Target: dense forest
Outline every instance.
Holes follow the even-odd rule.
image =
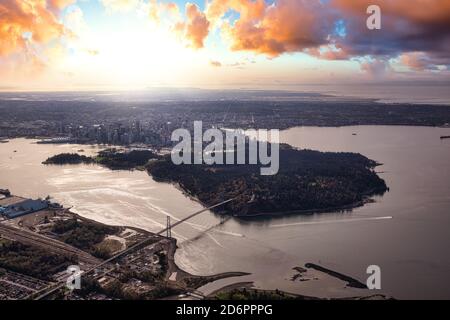
[[[206,205],[210,206],[231,198],[237,199],[216,210],[215,212],[239,216],[245,216],[296,212],[325,211],[353,206],[362,205],[366,198],[376,194],[383,194],[387,189],[385,182],[373,171],[377,163],[359,154],[347,153],[326,153],[308,150],[298,150],[286,145],[280,145],[280,169],[278,174],[273,176],[260,176],[260,165],[174,165],[169,156],[156,161],[150,162],[147,166],[147,170],[157,181],[177,183],[185,191]]]
[[[66,153],[59,154],[48,158],[43,164],[53,164],[58,165],[87,163],[85,164],[96,163],[113,170],[129,170],[146,165],[149,160],[158,158],[158,155],[149,150],[134,150],[127,152],[112,148],[100,151],[96,157],[88,157],[83,155]]]
[[[0,267],[17,272],[45,280],[49,280],[48,275],[52,275],[65,269],[76,261],[75,257],[72,258],[51,253],[39,248],[23,244],[18,242],[0,239]]]
[[[151,151],[143,150],[136,150],[125,152],[114,149],[102,150],[92,161],[114,170],[123,169],[146,168],[156,181],[176,183],[187,193],[195,197],[205,205],[210,206],[232,198],[236,200],[214,210],[219,213],[238,216],[247,216],[292,213],[309,213],[319,211],[332,211],[362,205],[368,197],[387,192],[387,186],[374,170],[378,163],[359,154],[349,153],[335,153],[296,149],[286,145],[280,145],[280,162],[278,175],[264,176],[260,174],[260,165],[174,165],[170,156],[159,156]],[[63,160],[71,157],[59,155],[46,160],[54,162],[53,158]],[[249,154],[247,145],[246,156]],[[60,165],[65,161],[58,161]]]
[[[51,230],[58,236],[58,239],[70,245],[88,252],[100,258],[108,258],[108,253],[100,251],[95,245],[103,241],[105,236],[115,234],[119,231],[118,227],[109,226],[98,223],[87,221],[82,221],[75,218],[73,219],[57,221]]]
[[[63,153],[48,158],[47,160],[42,163],[45,164],[54,164],[58,165],[69,164],[79,164],[83,163],[87,164],[95,162],[93,161],[95,160],[90,157],[86,157],[88,156],[81,155],[74,153]]]
[[[99,152],[98,156],[95,158],[96,162],[109,168],[113,170],[129,170],[146,165],[149,160],[158,158],[159,156],[151,151],[145,150],[133,150],[129,152],[122,152],[118,150],[113,148],[114,149],[109,149]]]

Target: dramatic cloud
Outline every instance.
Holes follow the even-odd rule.
[[[450,2],[447,0],[399,0],[395,1],[387,0],[361,0],[357,1],[351,0],[331,0],[331,6],[339,9],[343,9],[346,12],[351,12],[358,16],[365,13],[367,8],[371,5],[378,5],[382,10],[383,14],[394,17],[398,19],[404,19],[418,23],[423,23],[427,24],[431,23],[440,25],[450,25],[449,19],[450,15]]]
[[[231,50],[244,50],[264,54],[275,57],[286,52],[300,52],[306,49],[313,49],[329,43],[329,36],[333,28],[332,14],[322,2],[313,0],[280,0],[272,5],[268,5],[263,1],[235,1],[230,1],[232,9],[240,14],[240,18],[234,22],[228,22],[223,25],[225,37],[231,40]],[[208,16],[215,17],[223,16],[226,12],[219,0],[215,0],[208,8]]]
[[[330,45],[323,45],[319,47],[315,48],[309,48],[303,51],[313,56],[326,60],[344,60],[349,58],[349,54],[348,52],[342,45],[338,44],[334,44]]]
[[[203,13],[197,5],[188,3],[186,7],[186,18],[174,24],[174,30],[185,38],[191,47],[198,49],[204,47],[204,42],[211,30],[219,28],[223,37],[233,51],[248,51],[274,58],[286,53],[302,52],[326,60],[346,60],[353,59],[361,62],[363,70],[377,75],[381,72],[372,72],[383,69],[381,64],[389,64],[390,59],[402,57],[399,61],[416,71],[435,68],[450,64],[450,0],[326,0],[275,0],[270,3],[264,0],[208,0]],[[382,11],[382,30],[369,30],[366,25],[368,6],[379,5]],[[156,0],[151,0],[150,16],[157,20],[166,10],[176,12],[177,19],[181,19],[178,7],[174,2],[169,4]],[[416,55],[420,51],[420,58]],[[384,61],[379,63],[373,61]]]
[[[70,5],[76,2],[76,0],[48,0],[47,2],[50,8],[56,9],[57,10],[61,10]]]
[[[201,12],[197,5],[190,3],[186,3],[186,22],[180,22],[175,25],[175,31],[184,36],[184,37],[188,42],[190,47],[195,49],[199,49],[204,47],[204,39],[208,36],[209,32],[210,23],[203,12]]]
[[[155,21],[153,22],[160,23],[162,18],[162,17],[167,16],[172,19],[179,19],[180,17],[180,12],[179,8],[177,4],[172,2],[166,3],[168,2],[160,2],[157,0],[150,0],[149,3],[149,7],[148,12],[150,20]]]
[[[386,61],[406,53],[422,52],[430,64],[449,64],[450,54],[450,0],[332,0],[328,1],[312,0],[275,0],[271,5],[262,0],[211,0],[205,10],[207,18],[216,25],[221,26],[225,38],[231,42],[231,49],[238,51],[249,51],[273,57],[292,52],[305,52],[322,59],[333,60],[340,60],[370,56]],[[382,30],[370,30],[366,27],[367,9],[372,4],[379,5],[382,11]],[[227,13],[238,13],[235,19],[226,19]]]
[[[346,36],[336,40],[346,48],[349,55],[356,56],[370,55],[375,56],[395,57],[405,53],[421,52],[436,63],[449,63],[450,55],[450,0],[399,0],[395,1],[383,0],[362,0],[358,1],[342,0],[331,0],[330,7],[338,12],[345,25]],[[379,5],[382,11],[382,29],[377,31],[371,31],[364,27],[367,17],[365,10],[371,4]]]
[[[0,56],[5,56],[14,53],[22,51],[27,49],[27,43],[45,44],[64,35],[65,29],[63,25],[58,21],[57,16],[60,9],[74,1],[53,0],[49,1],[39,0],[1,0],[0,5]]]
[[[445,65],[448,61],[446,62],[437,60],[432,58],[426,54],[422,52],[413,52],[411,53],[407,53],[400,56],[400,62],[405,66],[415,71],[433,70],[437,70],[441,66]]]
[[[215,22],[224,16],[228,12],[232,10],[239,13],[242,20],[254,20],[261,19],[264,15],[267,6],[264,0],[211,0],[207,5],[206,13],[209,20]]]
[[[214,35],[207,43],[212,45],[215,60],[206,60],[211,66],[240,68],[251,62],[230,64],[230,59],[240,59],[241,54],[227,56],[222,47],[216,43],[218,34],[231,51],[242,51],[273,58],[292,53],[304,53],[320,59],[358,62],[363,72],[375,76],[399,74],[406,75],[422,72],[432,75],[438,71],[448,75],[450,67],[450,0],[204,0],[205,6],[189,3],[181,8],[181,1],[169,0],[99,0],[107,12],[121,11],[113,15],[106,15],[105,19],[114,19],[118,13],[132,19],[142,18],[130,36],[150,30],[165,35],[174,30],[190,48],[199,49],[204,47],[209,35]],[[82,10],[75,5],[76,0],[0,0],[0,62],[14,73],[16,65],[25,66],[31,70],[40,70],[46,65],[57,64],[52,57],[63,57],[70,52],[82,52],[86,58],[98,55],[95,30],[91,32],[84,20]],[[382,13],[382,30],[370,30],[366,27],[367,9],[371,4],[380,6]],[[107,50],[100,46],[99,62]],[[60,63],[61,70],[68,65]],[[145,35],[140,35],[138,39],[145,39]],[[165,51],[160,56],[164,58]]]

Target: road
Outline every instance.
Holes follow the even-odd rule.
[[[80,277],[86,275],[110,263],[120,257],[137,249],[146,246],[150,242],[154,243],[155,236],[160,236],[166,232],[168,228],[164,228],[164,229],[144,240],[117,254],[114,256],[97,264],[91,268],[80,273]],[[39,300],[44,298],[58,291],[66,286],[65,281],[40,291],[34,295],[34,300]],[[201,210],[190,215],[183,219],[182,219],[171,225],[171,229],[182,223],[187,221],[200,214],[235,200],[236,198],[231,199],[227,200],[210,207]]]
[[[24,229],[20,229],[0,223],[0,234],[4,237],[24,244],[36,246],[48,251],[52,252],[56,254],[61,254],[67,256],[77,256],[79,262],[90,265],[97,265],[102,261],[85,252],[69,245],[57,240]]]

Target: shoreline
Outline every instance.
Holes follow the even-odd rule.
[[[442,124],[404,123],[399,123],[395,124],[389,123],[384,124],[382,123],[361,123],[363,124],[323,125],[310,125],[306,124],[298,125],[280,126],[271,129],[277,129],[283,131],[295,128],[338,128],[359,127],[370,126],[381,127],[385,126],[390,127],[414,127],[427,128],[450,129],[450,124]],[[74,141],[47,143],[45,144],[68,144],[91,145],[102,146],[107,148],[110,147],[133,148],[133,145],[118,145],[103,143],[98,143],[95,141],[78,140]],[[43,140],[59,138],[59,136],[20,135],[11,135],[7,136],[3,136],[2,139],[7,141],[15,139],[21,139],[37,140],[36,143]],[[443,104],[421,103],[416,104],[412,103],[407,103],[408,105],[425,106],[449,107],[450,104]],[[167,147],[153,147],[149,145],[136,145],[135,147],[142,147],[155,150],[163,149]],[[264,127],[256,127],[252,129],[268,129]],[[378,102],[381,104],[393,104],[391,103]],[[405,103],[392,103],[395,105]]]
[[[157,242],[166,239],[167,247],[167,267],[164,278],[167,284],[171,287],[183,291],[196,293],[198,289],[211,283],[224,279],[246,276],[252,274],[247,272],[231,271],[209,275],[196,275],[188,272],[180,268],[175,261],[175,253],[178,248],[176,238],[167,238],[156,233],[145,230],[137,227],[109,225],[81,215],[72,211],[71,208],[65,208],[54,202],[53,210],[54,214],[68,219],[73,218],[84,222],[97,224],[101,226],[114,227],[119,228],[118,232],[123,232],[126,230],[132,230],[142,235],[143,239],[160,238]],[[267,294],[280,294],[287,299],[316,300],[327,300],[342,299],[330,296],[322,297],[317,297],[300,294],[295,294],[281,290],[254,288],[253,286],[254,282],[247,281],[245,282],[236,279],[236,282],[221,287],[202,297],[207,300],[216,299],[218,294],[226,294],[232,291],[238,291],[242,290],[259,296]],[[11,228],[15,228],[17,232],[34,232],[42,237],[47,237],[36,231],[32,231],[34,227],[25,222],[30,219],[37,220],[36,218],[44,213],[49,214],[41,210],[15,218],[1,221],[0,224],[7,222]],[[313,263],[307,263],[305,267],[318,271],[347,283],[348,287],[363,289],[367,289],[367,287],[356,279],[338,272]],[[137,244],[131,244],[113,255],[113,256],[119,258],[123,253]],[[361,299],[370,298],[370,295],[363,295],[355,297],[349,297],[344,299]],[[386,296],[377,294],[377,296],[386,299]],[[24,199],[17,196],[11,195],[13,198]],[[144,248],[151,245],[147,244],[142,247]],[[16,239],[12,241],[22,242]],[[103,258],[99,261],[106,261]],[[80,249],[83,252],[88,252]]]
[[[182,269],[176,264],[175,259],[175,253],[178,248],[177,239],[173,238],[168,238],[171,242],[170,249],[168,253],[168,266],[169,268],[166,277],[167,280],[169,280],[170,276],[175,273],[177,274],[177,281],[183,280],[187,278],[191,278],[198,281],[200,282],[191,288],[197,289],[202,286],[212,282],[227,278],[245,276],[251,273],[236,271],[229,271],[221,273],[209,275],[198,275],[190,273]],[[105,224],[96,220],[85,217],[71,211],[67,208],[67,213],[71,214],[78,219],[91,222],[102,225],[110,227],[117,227],[121,228],[134,230],[138,232],[142,233],[149,237],[153,237],[157,236],[156,233],[145,230],[140,228],[127,226],[114,226]],[[163,235],[159,237],[165,238]],[[178,279],[180,277],[181,275],[181,279]]]
[[[374,202],[373,196],[365,196],[365,199],[348,205],[337,207],[333,207],[321,209],[313,209],[301,210],[273,212],[263,213],[258,213],[246,215],[232,214],[223,214],[210,211],[214,214],[227,216],[245,220],[247,218],[251,219],[254,218],[278,218],[286,216],[295,215],[310,215],[326,213],[335,213],[345,211],[350,211],[354,209],[362,207],[366,205]],[[206,208],[209,206],[198,199],[198,198],[187,190],[182,187],[178,182],[168,181],[159,181],[155,180],[156,182],[167,183],[172,185],[178,190],[183,193],[186,197],[200,204],[202,207]],[[147,172],[152,179],[154,179],[152,175],[147,171]]]
[[[351,211],[354,209],[365,206],[367,204],[375,202],[374,197],[380,194],[391,191],[389,187],[382,191],[375,188],[365,192],[361,196],[363,199],[346,205],[323,208],[316,208],[300,210],[293,210],[270,212],[259,212],[248,214],[237,214],[225,211],[217,212],[211,211],[213,214],[247,220],[254,218],[275,218],[294,215],[310,215],[326,213],[333,213]],[[45,165],[54,165],[58,166],[67,165],[98,165],[113,171],[120,170],[127,170],[131,171],[136,170],[146,172],[151,179],[158,183],[165,183],[173,186],[189,199],[199,204],[204,208],[207,208],[212,205],[203,202],[194,194],[186,188],[179,182],[167,179],[156,179],[151,173],[149,169],[144,166],[138,166],[126,168],[116,168],[97,162],[93,157],[89,157],[89,161],[80,161],[77,163],[51,163],[48,159],[41,163]],[[375,161],[374,168],[384,165],[383,164]]]
[[[364,284],[358,280],[349,276],[330,269],[324,267],[314,263],[305,263],[305,268],[309,269],[313,269],[322,272],[340,280],[347,282],[347,286],[349,287],[361,289],[368,289],[366,284]]]
[[[228,216],[242,219],[249,218],[263,218],[278,217],[293,214],[299,214],[310,215],[325,212],[336,212],[346,210],[351,210],[371,202],[371,196],[367,196],[367,199],[341,207],[337,207],[321,209],[313,209],[297,211],[290,211],[266,213],[262,213],[244,216],[245,215],[228,215]],[[233,277],[249,275],[248,273],[242,272],[229,272],[212,275],[195,275],[184,271],[177,266],[174,260],[176,248],[176,242],[173,251],[169,260],[171,265],[169,269],[173,271],[167,275],[167,279],[175,272],[181,276],[186,277],[193,277],[196,283],[194,288],[198,288],[212,282],[222,279]],[[148,170],[145,170],[150,177],[157,182],[162,182],[170,184],[182,192],[184,196],[194,201],[199,204],[204,208],[208,207],[176,181],[161,181],[155,180]],[[134,227],[149,234],[153,233]],[[98,164],[99,166],[111,169],[104,165]],[[212,212],[212,214],[221,215],[220,213]],[[100,223],[94,220],[82,217],[86,219]],[[77,213],[76,215],[80,217]]]
[[[0,239],[4,237],[22,244],[24,240],[21,235],[22,233],[27,240],[25,244],[34,246],[36,248],[41,248],[44,240],[48,250],[53,251],[57,254],[63,256],[69,256],[69,252],[77,252],[78,260],[83,255],[91,257],[92,261],[90,266],[85,266],[87,270],[96,265],[100,265],[107,262],[112,264],[113,259],[118,261],[130,254],[129,249],[134,254],[145,248],[151,247],[156,243],[161,243],[161,245],[166,251],[167,258],[165,268],[164,280],[168,287],[176,290],[189,292],[197,289],[212,282],[224,279],[251,275],[247,272],[231,271],[208,275],[198,275],[190,273],[180,268],[175,261],[175,254],[178,247],[176,238],[168,238],[157,233],[135,227],[120,225],[109,225],[73,212],[71,207],[66,208],[57,203],[51,203],[48,208],[32,212],[13,218],[8,219],[5,217],[0,220],[0,227],[4,228],[12,231],[4,235],[0,235]],[[90,254],[88,249],[80,249],[40,231],[34,227],[40,225],[46,216],[59,217],[63,220],[74,219],[78,220],[82,223],[93,224],[104,227],[108,227],[117,228],[117,231],[112,235],[119,236],[127,230],[133,231],[141,237],[129,243],[124,247],[118,251],[112,252],[110,258],[98,258]],[[11,194],[9,197],[1,198],[0,201],[10,198],[20,202],[28,199]],[[50,247],[54,245],[64,246],[67,251],[54,250]],[[41,242],[30,241],[24,235],[32,235],[37,239],[42,239]],[[148,242],[153,239],[157,242]],[[101,243],[95,243],[94,247]],[[106,236],[101,242],[102,242],[108,237]]]

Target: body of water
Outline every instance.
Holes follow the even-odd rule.
[[[253,281],[258,288],[277,289],[318,296],[351,296],[356,292],[345,288],[333,278],[320,281],[294,282],[290,280],[293,274],[292,268],[312,261],[366,282],[366,268],[370,265],[380,265],[382,272],[382,292],[398,298],[450,298],[450,255],[447,250],[450,245],[450,140],[440,140],[441,135],[450,135],[450,129],[417,127],[360,126],[339,128],[320,128],[310,127],[294,128],[281,132],[282,141],[297,147],[326,151],[346,151],[357,152],[384,164],[377,169],[390,187],[390,192],[381,197],[375,198],[375,202],[347,213],[332,213],[308,216],[291,216],[250,222],[233,219],[221,223],[221,218],[211,213],[206,213],[172,230],[179,243],[176,260],[180,267],[195,274],[210,274],[228,271],[245,271],[253,274],[245,277],[223,280],[201,289],[207,293],[223,285],[239,281]],[[45,166],[40,163],[49,156],[63,152],[76,152],[84,148],[84,154],[91,154],[99,149],[93,147],[70,145],[40,145],[25,139],[15,139],[0,145],[0,188],[9,188],[14,194],[32,197],[52,195],[54,199],[84,216],[109,224],[134,226],[153,231],[164,229],[167,214],[175,221],[202,208],[199,204],[186,197],[174,185],[157,183],[143,171],[113,171],[94,165],[58,166]]]

